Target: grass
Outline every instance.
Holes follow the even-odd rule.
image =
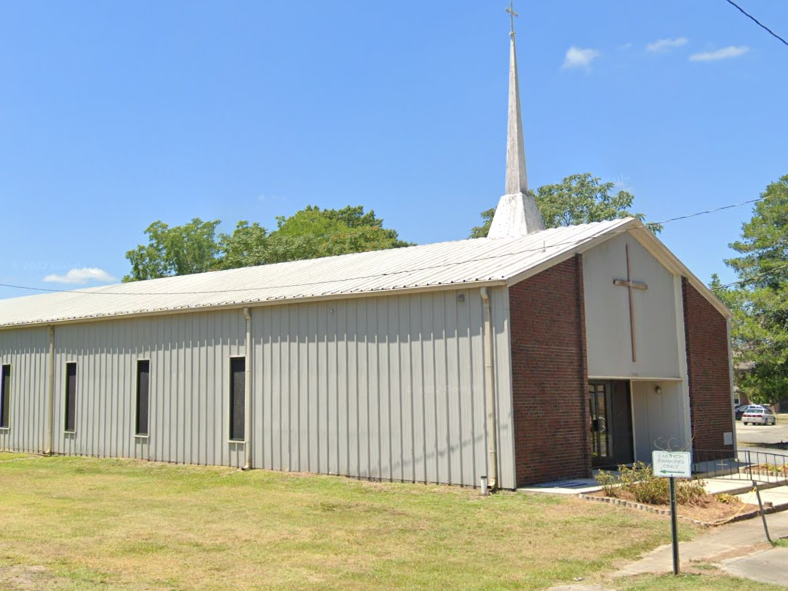
[[[616,587],[618,591],[751,591],[784,591],[785,587],[769,584],[755,582],[750,580],[727,576],[712,571],[708,573],[699,574],[661,575],[652,575],[617,581]]]
[[[0,452],[0,462],[11,461],[22,459],[26,459],[30,457],[28,454],[24,454],[7,452]]]
[[[649,549],[669,541],[669,520],[648,514],[572,498],[504,493],[481,499],[476,491],[452,487],[365,482],[342,478],[255,471],[245,473],[226,468],[183,466],[123,460],[63,457],[44,458],[0,453],[0,590],[35,589],[64,591],[123,590],[189,590],[306,589],[322,590],[401,589],[540,589],[578,577],[597,577]],[[682,523],[681,538],[688,539],[696,530]],[[625,587],[634,591],[659,587]]]

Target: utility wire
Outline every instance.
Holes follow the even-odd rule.
[[[72,290],[34,287],[0,283],[1,287],[47,293],[61,293],[103,296],[144,296],[197,295],[224,294],[255,291],[263,289],[282,289],[304,287],[329,283],[336,283],[386,277],[419,271],[427,271],[437,268],[444,268],[450,265],[460,265],[496,259],[501,255],[495,254],[454,262],[442,262],[438,264],[394,271],[342,278],[328,281],[324,280],[280,285],[271,285],[219,290],[203,290],[172,292],[113,292],[88,290]],[[764,198],[760,197],[738,203],[726,205],[713,209],[701,211],[656,222],[658,224],[665,224],[692,218],[742,206],[760,201]],[[554,249],[566,246],[577,246],[590,240],[595,236],[590,236],[583,239],[546,244],[507,253],[507,257],[536,252],[544,252],[548,249]],[[647,225],[639,228],[624,228],[608,234],[612,236],[637,230],[651,231]]]
[[[782,270],[788,269],[788,263],[786,263],[772,268],[754,276],[729,283],[715,287],[714,290],[718,291],[736,286],[744,285],[762,279]]]
[[[740,207],[749,204],[761,201],[764,198],[760,197],[759,198],[753,199],[738,203],[722,206],[717,208],[677,217],[672,218],[658,222],[648,222],[651,224],[657,224],[659,225],[681,220],[692,218],[725,210]]]
[[[738,5],[732,0],[726,0],[729,4],[733,6],[737,9],[743,14],[769,33],[771,35],[780,41],[785,45],[788,46],[788,41],[787,41],[779,35],[763,24],[757,19],[748,13]]]

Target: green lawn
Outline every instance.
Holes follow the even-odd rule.
[[[708,573],[700,574],[682,574],[676,577],[671,574],[658,576],[654,575],[639,577],[628,580],[617,580],[615,588],[619,591],[784,591],[785,587],[769,584],[757,583],[749,580],[731,577],[720,574],[711,569]]]
[[[138,590],[383,589],[540,589],[578,577],[599,579],[620,563],[669,540],[669,520],[648,514],[570,498],[503,493],[483,499],[474,491],[460,488],[404,484],[376,484],[341,478],[162,464],[124,460],[23,456],[0,453],[0,589],[86,590],[107,589]],[[630,586],[631,591],[669,587]],[[691,526],[683,525],[682,536],[692,536]],[[626,584],[650,584],[644,578]]]

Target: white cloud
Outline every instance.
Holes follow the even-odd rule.
[[[749,52],[750,48],[746,46],[729,46],[718,50],[693,54],[689,58],[690,61],[706,62],[707,61],[714,61],[739,57]]]
[[[562,66],[563,69],[568,69],[586,67],[590,65],[592,61],[601,55],[600,51],[593,49],[583,49],[573,46],[567,50],[564,62]]]
[[[77,268],[69,270],[65,275],[50,274],[44,277],[43,282],[70,284],[85,284],[92,281],[107,283],[117,282],[117,279],[104,270],[97,268]]]
[[[646,45],[646,50],[650,52],[664,52],[688,44],[688,39],[684,37],[679,38],[669,38],[661,39]]]
[[[257,200],[261,203],[272,202],[285,202],[288,200],[287,198],[272,194],[261,194],[257,196]]]

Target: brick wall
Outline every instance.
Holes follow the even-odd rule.
[[[563,479],[588,477],[591,472],[586,405],[587,378],[582,267],[582,259],[579,255],[509,288],[511,331],[516,477],[518,486]]]
[[[729,366],[727,325],[726,319],[683,277],[683,299],[693,441],[694,450],[725,450],[733,447],[724,445],[723,433],[733,431]]]

